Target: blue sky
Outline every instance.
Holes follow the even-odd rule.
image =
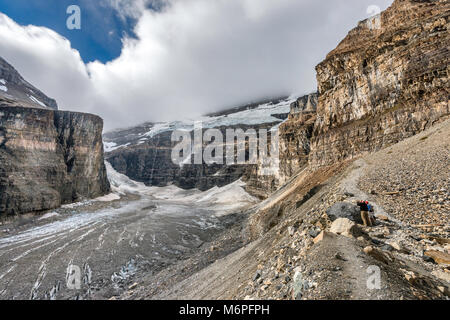
[[[84,62],[90,62],[96,60],[103,62],[109,61],[119,56],[121,51],[122,45],[121,39],[124,33],[134,37],[132,30],[136,22],[134,19],[129,18],[125,19],[121,19],[115,9],[108,5],[106,1],[78,0],[0,0],[0,11],[4,13],[21,25],[30,25],[43,26],[51,29],[70,40],[73,48],[79,51]],[[81,30],[69,30],[66,26],[66,21],[69,15],[66,12],[67,7],[72,4],[80,6],[81,10],[82,22]]]

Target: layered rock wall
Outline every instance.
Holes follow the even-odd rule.
[[[262,174],[263,170],[263,164],[260,160],[259,164],[249,167],[245,176],[245,180],[247,183],[246,190],[253,195],[261,198],[265,198],[275,191],[293,175],[308,164],[308,158],[310,151],[310,142],[316,117],[317,100],[318,96],[316,92],[299,98],[290,107],[290,112],[286,120],[278,126],[279,144],[279,167],[276,174],[270,175]]]
[[[94,198],[108,193],[110,189],[104,164],[102,134],[103,122],[100,117],[88,114],[15,106],[7,106],[0,104],[0,216],[53,209],[63,204],[74,202],[87,198]]]
[[[351,158],[366,152],[372,152],[396,143],[429,127],[449,114],[449,76],[450,44],[449,24],[450,2],[444,1],[395,0],[393,5],[377,17],[361,22],[317,67],[319,98],[316,121],[311,142],[310,165],[321,166]]]
[[[392,6],[378,16],[361,22],[317,67],[318,94],[305,95],[291,105],[291,112],[287,120],[279,127],[280,143],[280,174],[267,177],[258,175],[258,167],[252,169],[248,189],[261,196],[267,196],[300,170],[308,165],[314,168],[330,165],[356,157],[367,152],[373,152],[401,141],[426,129],[449,115],[449,76],[450,44],[449,21],[450,5],[449,1],[395,0]]]

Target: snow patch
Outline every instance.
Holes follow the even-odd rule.
[[[1,83],[0,88],[0,90],[6,92],[8,91],[8,88],[6,86],[6,81],[4,79],[0,79],[0,85]]]
[[[123,195],[126,193],[144,193],[148,192],[149,188],[143,183],[137,182],[132,180],[127,176],[116,171],[109,162],[105,161],[105,164],[107,172],[108,179],[110,183],[112,191],[116,194]]]
[[[112,142],[103,142],[104,147],[104,151],[106,152],[110,152],[114,150],[117,145],[116,143]]]
[[[260,201],[246,192],[244,188],[245,184],[241,179],[235,182],[222,187],[214,187],[209,190],[203,192],[196,189],[190,190],[184,190],[172,185],[171,186],[155,188],[152,195],[159,199],[175,201],[173,202],[190,203],[198,207],[203,207],[216,211],[216,216],[220,216],[257,203]]]
[[[120,195],[114,193],[110,193],[110,194],[94,199],[94,201],[105,202],[110,202],[115,200],[119,200],[121,198]]]
[[[104,142],[104,152],[111,152],[115,150],[119,149],[123,147],[126,147],[130,145],[130,143],[128,143],[124,145],[117,145],[116,143],[112,142]]]
[[[173,185],[162,187],[149,187],[142,183],[134,181],[125,175],[119,173],[112,167],[110,163],[105,162],[108,176],[113,193],[117,194],[134,193],[149,195],[158,200],[166,200],[178,203],[188,203],[195,206],[207,208],[216,211],[216,215],[222,215],[257,203],[260,201],[246,192],[244,188],[245,184],[241,179],[235,182],[222,187],[214,187],[211,189],[203,192],[197,189],[185,190]]]
[[[39,221],[44,220],[55,217],[59,216],[59,213],[55,212],[51,212],[47,213],[42,216],[38,219]]]
[[[46,105],[36,98],[34,96],[30,95],[29,96],[30,100],[31,100],[36,103],[42,106],[43,107],[47,107]]]
[[[112,167],[110,163],[105,162],[108,178],[110,182],[113,194],[103,197],[105,201],[112,201],[117,199],[118,195],[123,195],[127,193],[139,194],[151,196],[156,200],[166,200],[181,204],[186,203],[200,207],[211,209],[216,211],[216,215],[223,215],[236,210],[258,203],[260,201],[246,192],[244,188],[245,184],[241,179],[223,187],[215,187],[209,190],[203,192],[197,189],[185,190],[174,185],[170,185],[163,187],[151,187],[147,186],[143,183],[134,181],[125,175],[119,173]]]

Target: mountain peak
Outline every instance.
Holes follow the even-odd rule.
[[[58,108],[56,101],[54,99],[50,98],[38,89],[25,80],[14,67],[1,57],[0,58],[0,104],[5,104],[13,106],[21,105],[19,106],[38,108],[52,109],[57,110]]]

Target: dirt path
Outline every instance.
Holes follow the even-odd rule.
[[[388,217],[392,221],[396,223],[401,226],[402,222],[396,219],[385,210],[382,206],[375,202],[374,198],[358,188],[358,182],[365,177],[363,175],[365,170],[367,170],[368,165],[366,161],[362,158],[357,160],[353,163],[354,169],[344,178],[340,184],[341,192],[345,194],[349,194],[353,195],[346,200],[349,201],[354,202],[357,200],[367,200],[373,205],[374,209],[375,216],[383,215]]]

